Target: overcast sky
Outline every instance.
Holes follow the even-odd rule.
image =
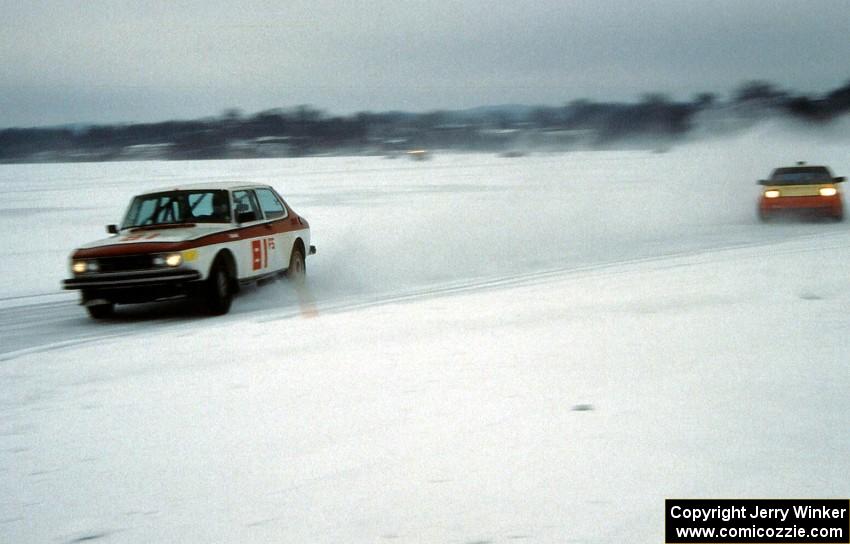
[[[507,103],[560,105],[575,99],[632,100],[647,92],[660,91],[682,100],[704,90],[725,96],[745,81],[763,79],[797,91],[821,93],[850,81],[850,0],[515,0],[417,1],[243,0],[233,2],[126,0],[0,0],[0,127],[89,122],[129,122],[204,117],[232,107],[251,113],[264,109],[309,104],[329,112],[452,109]]]

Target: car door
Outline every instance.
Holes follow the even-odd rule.
[[[266,221],[270,222],[274,240],[274,252],[269,257],[270,264],[276,270],[282,270],[288,267],[291,250],[297,233],[293,231],[289,223],[287,208],[275,192],[268,187],[259,187],[254,190]]]
[[[276,246],[272,229],[266,224],[266,220],[259,205],[254,191],[250,189],[232,191],[233,205],[237,222],[241,218],[240,224],[237,256],[239,275],[241,279],[264,275],[272,271],[280,264],[274,259]]]

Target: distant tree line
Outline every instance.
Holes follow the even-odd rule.
[[[794,94],[762,80],[744,83],[726,102],[709,93],[699,94],[689,101],[674,101],[661,94],[649,94],[632,103],[577,100],[560,107],[499,106],[457,111],[358,113],[346,116],[334,116],[309,106],[269,110],[247,115],[233,108],[216,117],[196,120],[149,123],[42,128],[8,128],[0,131],[0,162],[52,160],[114,160],[138,158],[189,159],[276,156],[301,156],[328,153],[392,153],[418,147],[469,150],[502,150],[520,147],[570,148],[575,146],[602,147],[629,145],[646,141],[672,143],[692,132],[700,124],[716,130],[734,130],[765,118],[782,117],[820,126],[850,112],[850,83],[817,97]]]

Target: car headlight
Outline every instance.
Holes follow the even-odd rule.
[[[819,189],[819,194],[822,196],[835,196],[837,193],[837,189],[833,187],[823,187]]]
[[[74,260],[71,267],[73,272],[77,274],[80,274],[88,272],[99,272],[99,266],[96,260]]]
[[[173,253],[169,254],[154,255],[152,262],[156,266],[161,266],[176,267],[180,265],[183,261],[182,257],[180,253]]]
[[[780,192],[779,190],[772,189],[764,192],[764,197],[767,198],[775,198],[779,197],[781,193]]]

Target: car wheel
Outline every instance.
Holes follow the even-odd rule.
[[[304,281],[306,273],[306,269],[305,258],[303,252],[299,247],[295,247],[292,251],[288,268],[286,272],[286,275],[289,280],[295,282],[300,283]]]
[[[232,284],[232,280],[223,259],[218,259],[213,266],[206,282],[204,297],[204,304],[208,313],[212,315],[222,315],[228,313],[231,306],[233,295]]]
[[[769,214],[767,212],[763,211],[759,211],[758,217],[760,222],[765,223],[769,222],[771,218]]]
[[[99,304],[86,306],[86,309],[89,315],[92,319],[104,319],[109,317],[113,315],[114,311],[114,303],[105,303],[103,304]]]

